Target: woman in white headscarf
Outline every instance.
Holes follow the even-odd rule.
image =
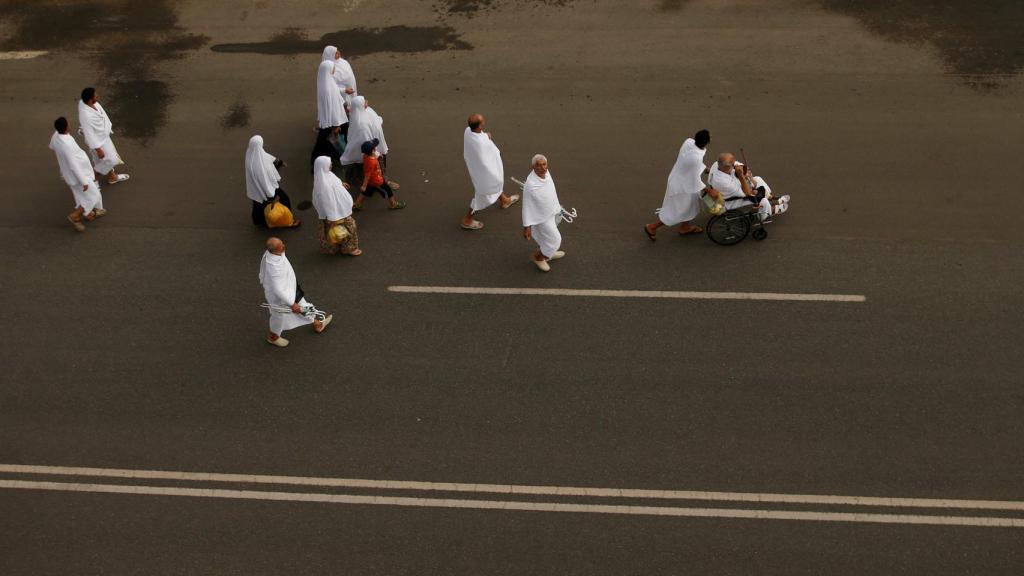
[[[362,177],[362,143],[373,140],[370,115],[366,111],[368,104],[364,97],[357,96],[352,99],[352,107],[349,119],[348,135],[345,150],[340,159],[345,180],[350,186]]]
[[[279,186],[281,178],[278,168],[285,164],[265,151],[263,147],[263,137],[256,135],[250,138],[245,158],[245,171],[246,193],[253,205],[252,210],[252,219],[254,224],[259,227],[267,227],[264,211],[265,206],[276,198],[282,204],[290,209],[291,205],[289,197]],[[299,221],[295,220],[291,226],[299,226]]]
[[[357,92],[355,75],[351,65],[343,58],[341,50],[334,46],[326,46],[322,54],[322,61],[331,61],[334,65],[332,76],[346,105],[350,107],[352,98]]]
[[[353,200],[344,183],[331,170],[331,159],[327,156],[320,156],[314,162],[314,183],[312,197],[312,202],[322,222],[319,230],[320,252],[324,254],[334,254],[339,253],[358,257],[363,252],[359,249],[356,223],[352,215]],[[344,239],[337,243],[331,238],[331,229],[340,225],[347,233]]]
[[[317,88],[318,128],[324,130],[343,125],[349,121],[345,113],[344,102],[333,77],[334,63],[330,61],[322,61],[318,69]]]

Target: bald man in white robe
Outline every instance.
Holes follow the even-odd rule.
[[[549,272],[551,268],[549,262],[562,258],[567,254],[560,250],[562,239],[558,227],[562,212],[562,208],[558,199],[552,175],[548,170],[548,162],[545,156],[537,153],[532,160],[532,170],[524,184],[523,193],[523,236],[528,240],[533,239],[539,247],[532,257],[533,263],[543,272]]]
[[[62,116],[54,122],[55,131],[48,146],[56,155],[61,176],[72,192],[75,202],[75,209],[67,218],[78,232],[84,232],[86,228],[83,221],[91,221],[106,214],[102,204],[102,196],[89,158],[70,134],[68,121]]]
[[[294,271],[285,254],[285,243],[277,237],[270,237],[266,243],[266,250],[261,261],[259,279],[264,288],[266,303],[270,305],[269,334],[266,339],[268,343],[278,347],[286,347],[290,342],[281,336],[284,331],[312,323],[315,333],[321,333],[332,320],[332,315],[326,315],[322,321],[317,319],[311,312],[316,308],[307,301],[299,288]]]
[[[500,201],[500,209],[508,209],[520,199],[519,195],[507,195],[503,192],[504,180],[503,166],[500,151],[494,143],[490,133],[484,131],[485,119],[481,114],[472,114],[468,120],[468,126],[464,133],[464,159],[474,187],[474,197],[470,204],[470,208],[461,221],[461,228],[469,230],[481,230],[485,225],[474,218],[474,214]]]
[[[88,87],[83,89],[78,107],[80,129],[89,150],[95,172],[101,175],[107,175],[107,184],[114,184],[128,180],[130,176],[126,174],[117,174],[114,168],[123,162],[111,138],[113,132],[112,124],[103,107],[98,101],[95,88]]]

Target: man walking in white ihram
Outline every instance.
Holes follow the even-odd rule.
[[[559,202],[552,176],[548,170],[548,163],[545,156],[538,154],[532,158],[532,170],[523,186],[523,236],[528,240],[533,239],[538,245],[539,249],[533,254],[532,261],[542,272],[549,272],[551,268],[548,261],[560,259],[565,256],[565,252],[559,250],[561,243],[561,236],[557,225],[563,209]]]
[[[475,191],[469,210],[462,219],[461,228],[469,230],[481,230],[485,224],[473,218],[474,214],[492,205],[500,199],[500,209],[508,209],[520,199],[519,195],[509,196],[503,193],[504,179],[503,165],[500,151],[493,141],[490,133],[484,132],[485,120],[481,114],[472,114],[468,120],[468,126],[464,133],[464,157]]]

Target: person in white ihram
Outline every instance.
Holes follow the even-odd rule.
[[[107,184],[113,184],[129,180],[129,174],[117,174],[114,168],[123,163],[111,139],[112,129],[112,124],[104,109],[97,99],[96,89],[87,86],[82,92],[78,107],[80,129],[89,150],[95,172],[102,175],[107,175]]]
[[[561,235],[558,229],[558,223],[562,210],[557,195],[552,176],[548,170],[548,163],[545,156],[538,154],[533,157],[531,164],[533,169],[529,175],[523,187],[523,236],[528,240],[532,239],[539,245],[532,257],[532,261],[543,273],[551,270],[549,261],[563,258],[566,252],[559,250],[561,243]]]
[[[700,130],[691,138],[687,138],[681,147],[674,165],[669,175],[663,202],[658,214],[658,219],[645,225],[644,232],[652,242],[656,240],[657,229],[664,225],[671,226],[679,225],[679,235],[699,234],[704,230],[691,222],[700,214],[700,194],[706,188],[700,177],[706,170],[703,161],[707,146],[712,139],[708,130]]]
[[[469,230],[481,230],[485,224],[473,218],[474,214],[492,205],[500,199],[500,209],[508,209],[520,199],[519,195],[507,195],[503,193],[504,173],[500,151],[493,141],[490,132],[484,132],[485,120],[481,114],[473,114],[468,119],[468,126],[464,133],[464,159],[474,187],[474,197],[470,204],[470,209],[461,220],[461,228]]]
[[[55,131],[51,138],[49,146],[56,154],[61,176],[72,191],[76,208],[67,218],[78,232],[84,232],[86,228],[82,220],[91,221],[106,214],[102,206],[102,199],[99,186],[95,179],[94,171],[87,155],[68,132],[68,122],[63,116],[54,121]]]
[[[259,279],[264,288],[266,303],[272,306],[270,310],[268,343],[280,347],[286,347],[290,342],[281,336],[283,332],[304,325],[312,324],[316,333],[321,333],[332,320],[333,316],[329,314],[321,321],[306,313],[306,309],[314,306],[304,298],[304,294],[299,286],[293,269],[285,254],[285,243],[277,237],[270,237],[266,243],[266,251],[262,257],[259,275]]]
[[[756,204],[761,221],[765,219],[770,215],[778,215],[784,213],[788,208],[790,200],[790,195],[784,195],[777,199],[773,198],[763,178],[753,176],[747,167],[736,160],[734,155],[730,153],[722,153],[715,164],[711,167],[708,177],[708,186],[717,190],[725,201],[725,207],[730,210]]]

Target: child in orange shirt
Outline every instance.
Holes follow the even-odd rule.
[[[389,201],[389,210],[396,210],[406,207],[406,203],[398,201],[391,187],[384,179],[376,154],[376,147],[379,143],[379,139],[375,139],[362,143],[361,150],[363,157],[363,168],[364,178],[360,189],[360,193],[353,203],[353,210],[361,210],[366,197],[379,193]]]

